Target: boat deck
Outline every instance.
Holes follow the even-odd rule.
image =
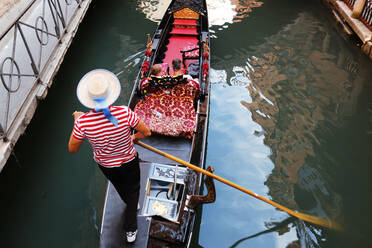
[[[151,163],[158,163],[175,165],[176,163],[164,157],[149,151],[141,147],[136,145],[135,149],[139,153],[141,174],[140,207],[138,211],[138,232],[136,242],[133,244],[126,243],[123,229],[122,228],[124,220],[123,215],[125,208],[125,203],[120,198],[113,185],[109,183],[106,195],[106,203],[103,214],[104,218],[102,222],[100,243],[100,247],[105,248],[128,247],[147,247],[148,233],[151,220],[151,217],[140,216],[142,209],[146,185]],[[189,162],[189,158],[191,150],[191,140],[182,138],[177,138],[162,136],[152,136],[143,140],[143,142]]]

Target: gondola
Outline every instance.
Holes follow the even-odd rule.
[[[143,142],[168,153],[201,168],[205,167],[209,105],[209,67],[210,59],[207,4],[205,0],[173,0],[170,4],[153,37],[148,39],[145,57],[135,82],[128,106],[150,127],[153,135],[143,140]],[[135,150],[139,153],[141,173],[141,189],[138,214],[138,232],[136,241],[129,247],[190,247],[196,218],[196,209],[199,204],[213,202],[215,197],[213,181],[208,177],[204,180],[209,182],[207,196],[198,196],[201,192],[202,175],[178,163],[146,149],[136,144]],[[100,247],[126,247],[122,225],[125,206],[112,185],[108,183],[102,221],[100,240]],[[183,76],[169,76],[172,72],[171,61],[178,57],[182,62],[182,66],[186,74],[193,78],[188,80]],[[150,69],[155,63],[162,66],[162,75],[157,77],[150,76]]]

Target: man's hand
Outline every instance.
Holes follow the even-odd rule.
[[[134,133],[132,136],[131,134],[131,138],[133,142],[134,143],[135,143],[139,140],[138,139]]]
[[[139,139],[141,139],[145,138],[151,135],[151,132],[149,128],[141,121],[139,121],[139,122],[135,128],[134,128],[137,132],[135,134],[131,135],[132,140],[135,144]]]
[[[72,115],[75,121],[79,116],[80,116],[86,113],[83,112],[75,111]]]

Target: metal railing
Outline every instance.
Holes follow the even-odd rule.
[[[53,54],[57,51],[62,39],[68,31],[70,22],[81,5],[85,0],[34,0],[29,3],[27,8],[22,12],[16,20],[0,37],[0,138],[7,140],[7,134],[23,104],[32,91],[40,84],[48,85],[48,82],[42,82],[42,75],[44,74]]]
[[[364,4],[363,9],[360,15],[359,19],[371,30],[372,30],[372,0],[366,0]],[[356,0],[343,0],[349,7],[349,8],[353,10]]]
[[[352,10],[353,8],[353,7],[355,3],[356,0],[343,0]]]
[[[372,29],[372,0],[366,0],[366,2],[364,6],[363,10],[361,14],[360,19],[371,31]]]

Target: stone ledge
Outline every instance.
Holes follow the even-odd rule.
[[[335,4],[336,10],[341,14],[344,19],[353,30],[358,36],[363,43],[363,44],[371,40],[372,38],[372,33],[364,24],[364,23],[359,20],[352,17],[351,18],[352,12],[352,10],[342,1],[339,0],[335,2]]]
[[[372,48],[371,50],[372,42],[372,31],[368,28],[366,26],[363,22],[358,19],[352,17],[352,10],[346,5],[344,1],[340,0],[323,0],[329,4],[333,12],[341,19],[342,24],[343,24],[345,28],[347,24],[355,35],[357,35],[363,44],[362,47],[362,51],[372,60]],[[345,31],[347,31],[347,27]]]
[[[28,0],[5,0],[5,2],[0,5],[0,37],[2,37],[11,27],[15,21],[19,18],[22,13],[32,5],[35,0],[30,1]]]

